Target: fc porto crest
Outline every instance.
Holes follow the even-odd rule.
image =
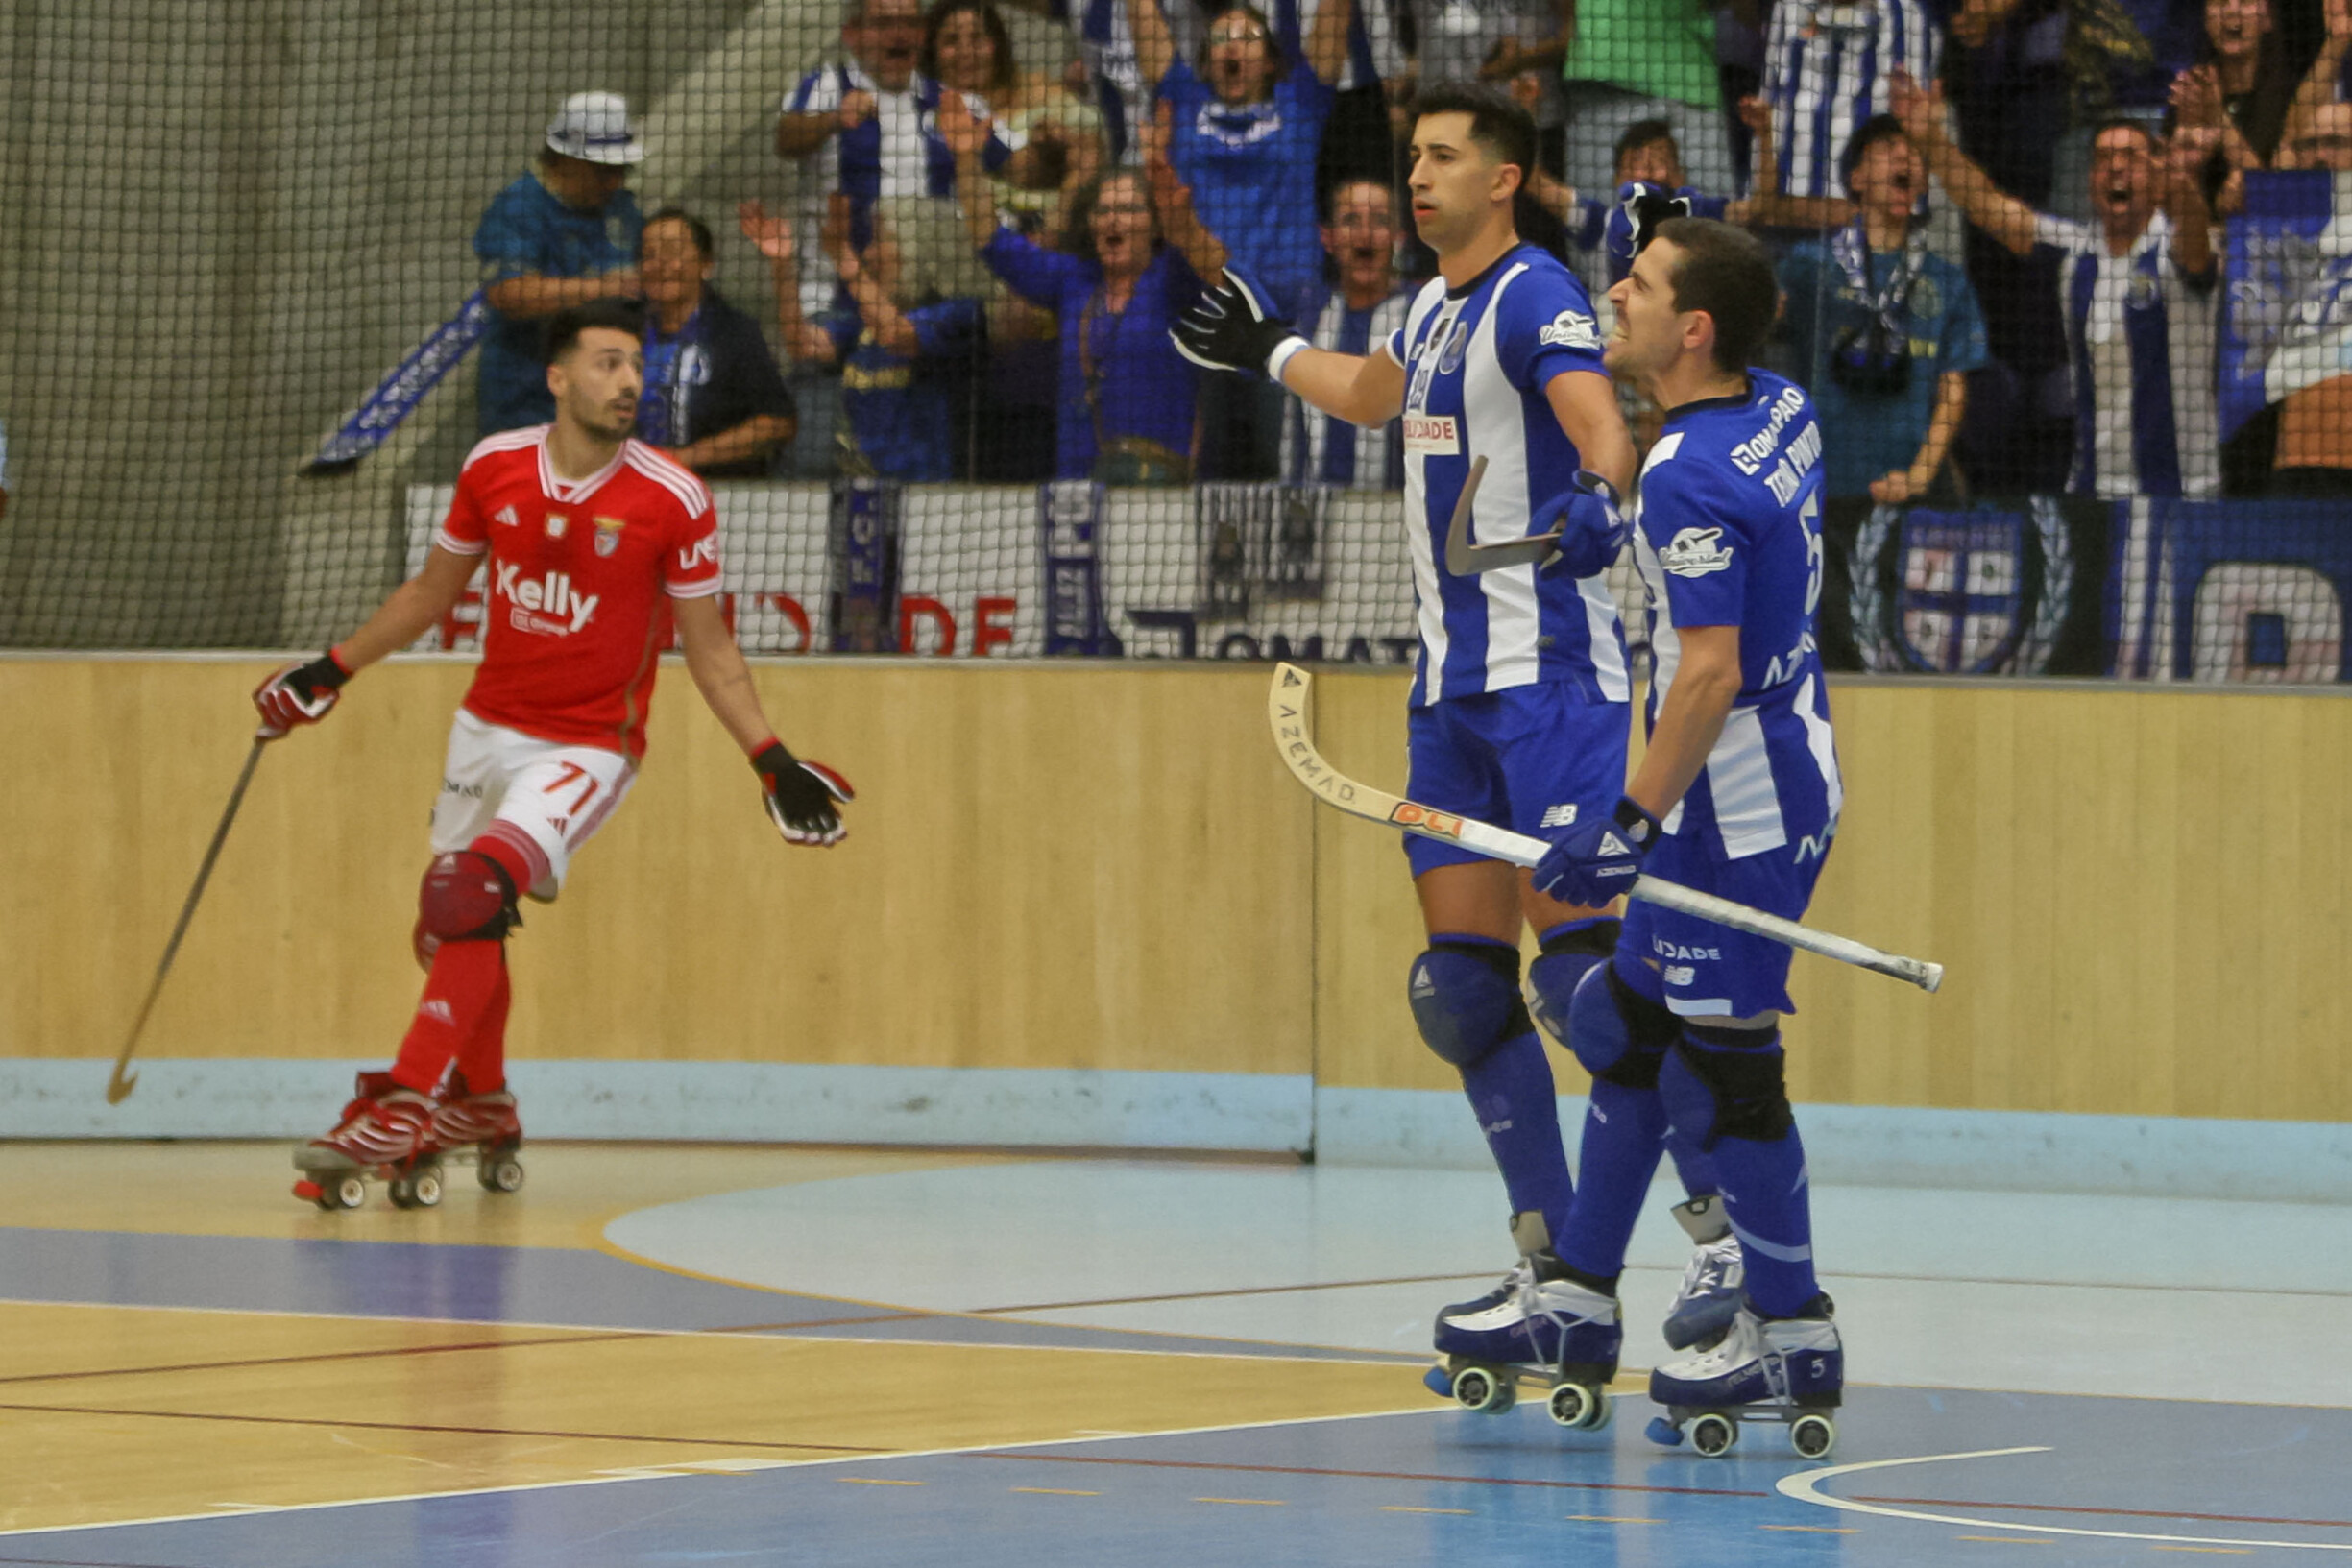
[[[1913,668],[1952,673],[1989,674],[2004,668],[2016,650],[2024,625],[2025,518],[2010,512],[1938,513],[1920,510],[1905,516],[1900,530],[1900,614],[1894,628],[1903,655]]]
[[[594,550],[598,557],[612,557],[620,545],[625,519],[596,515],[593,519],[594,527]]]

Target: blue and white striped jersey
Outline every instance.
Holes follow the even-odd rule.
[[[1772,114],[1775,151],[1784,193],[1794,197],[1847,197],[1838,170],[1845,148],[1855,130],[1875,114],[1891,112],[1891,73],[1900,66],[1922,84],[1937,79],[1943,46],[1942,7],[1928,0],[1778,0],[1767,27],[1763,97]]]
[[[1561,261],[1522,242],[1460,290],[1449,290],[1442,276],[1424,286],[1385,350],[1408,372],[1403,419],[1407,524],[1417,594],[1420,658],[1411,703],[1418,708],[1449,697],[1555,681],[1575,681],[1590,701],[1630,701],[1625,648],[1617,609],[1602,579],[1540,575],[1532,565],[1460,577],[1444,570],[1444,545],[1450,519],[1474,459],[1489,462],[1473,505],[1472,542],[1491,544],[1527,537],[1536,506],[1568,489],[1582,460],[1549,406],[1545,390],[1560,374],[1605,374],[1589,296]]]
[[[1656,663],[1647,717],[1654,727],[1680,666],[1682,627],[1738,626],[1743,687],[1702,772],[1663,825],[1669,834],[1696,833],[1711,854],[1733,860],[1795,844],[1825,854],[1843,798],[1814,620],[1823,584],[1821,429],[1805,391],[1781,377],[1751,368],[1747,394],[1686,404],[1671,412],[1643,467],[1634,541],[1637,564],[1649,595],[1650,638]]]
[[[2039,215],[2035,230],[2036,246],[2057,252],[2060,299],[2067,334],[2075,415],[2075,451],[2067,489],[2106,498],[2125,498],[2135,494],[2209,499],[2220,495],[2217,271],[2200,278],[2184,273],[2173,258],[2170,219],[2159,212],[2123,257],[2111,254],[2099,227]]]

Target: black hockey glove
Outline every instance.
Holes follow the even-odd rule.
[[[1274,315],[1254,285],[1227,267],[1222,284],[1208,291],[1169,331],[1176,348],[1186,359],[1205,369],[1234,371],[1278,378],[1277,351],[1286,363],[1293,344],[1306,348],[1306,341],[1294,327]]]
[[[252,700],[260,715],[259,737],[269,739],[281,737],[297,726],[317,722],[336,704],[340,688],[350,676],[330,651],[310,662],[282,668],[255,689]]]
[[[855,790],[842,776],[821,763],[798,760],[779,741],[771,741],[749,760],[762,780],[764,807],[788,843],[831,847],[848,834],[836,807],[855,799]]]

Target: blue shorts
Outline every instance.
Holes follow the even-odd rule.
[[[1635,899],[1629,903],[1618,950],[1621,971],[1645,970],[1651,982],[1637,988],[1654,995],[1662,979],[1664,1004],[1677,1015],[1740,1017],[1796,1010],[1785,990],[1792,951],[1784,945]],[[1734,860],[1717,859],[1692,832],[1663,837],[1643,860],[1642,873],[1794,920],[1804,916],[1826,856],[1817,841],[1801,841]]]
[[[1442,699],[1409,712],[1409,799],[1436,809],[1547,839],[1588,813],[1611,810],[1625,789],[1631,705],[1587,698],[1573,683],[1562,681]],[[1415,877],[1436,867],[1489,858],[1457,844],[1406,834],[1404,846]]]

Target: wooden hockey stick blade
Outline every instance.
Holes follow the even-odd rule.
[[[1335,771],[1319,754],[1308,731],[1313,676],[1297,665],[1278,663],[1269,695],[1269,721],[1285,762],[1302,784],[1339,809],[1425,837],[1457,844],[1490,857],[1532,869],[1550,847],[1546,841],[1502,828],[1437,810],[1360,784]],[[1695,889],[1646,876],[1637,879],[1628,896],[1910,983],[1931,993],[1941,987],[1943,965],[1892,953]]]
[[[1469,542],[1473,501],[1489,461],[1482,455],[1474,460],[1449,522],[1445,547],[1445,566],[1450,574],[1466,576],[1543,560],[1554,552],[1564,530],[1483,546]]]
[[[137,1074],[126,1072],[236,815],[264,747],[274,736],[257,733],[230,796],[211,839],[135,1019],[115,1060],[105,1096],[109,1104],[117,1104],[130,1096],[137,1081]]]

